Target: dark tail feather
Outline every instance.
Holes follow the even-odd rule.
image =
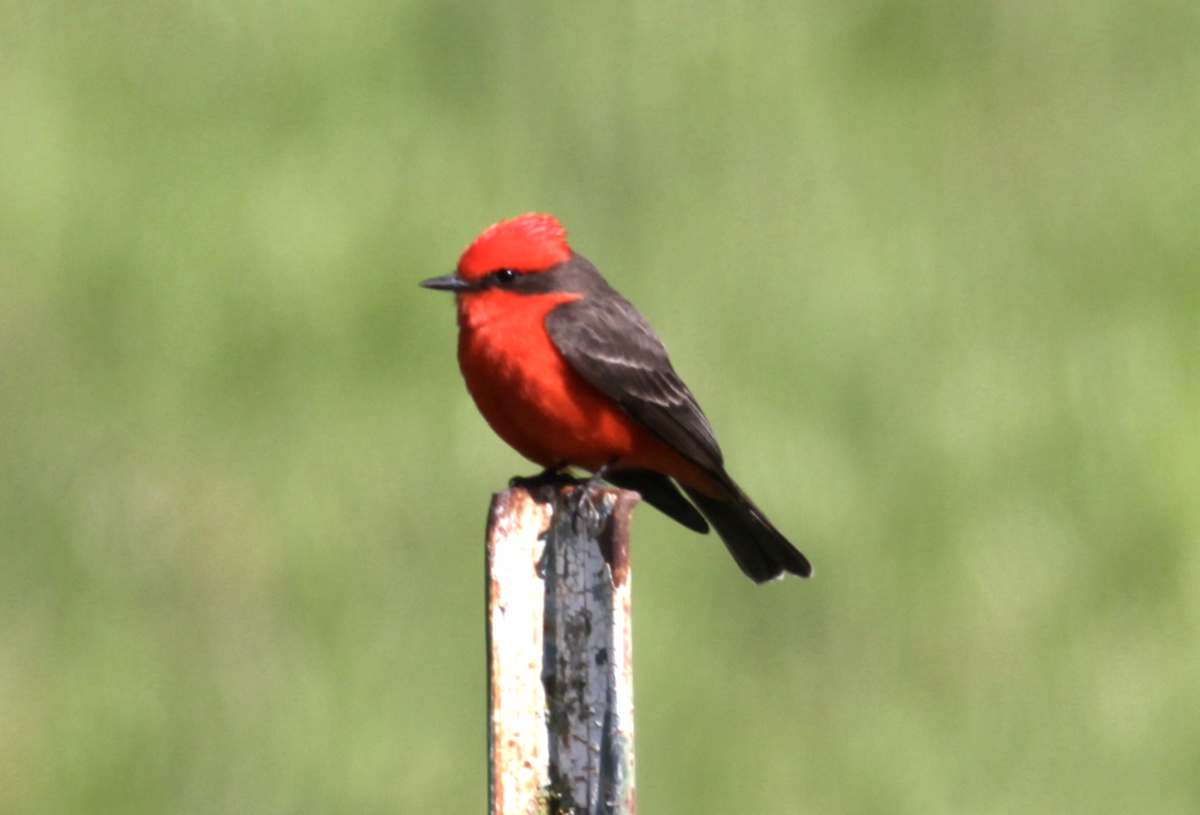
[[[689,529],[703,534],[709,532],[709,525],[697,509],[682,495],[669,477],[653,471],[640,469],[621,469],[605,474],[604,479],[620,488],[638,491],[645,501]]]
[[[785,572],[808,578],[812,572],[811,564],[765,517],[736,484],[726,477],[724,486],[732,495],[727,499],[715,499],[685,486],[684,490],[716,530],[743,572],[756,583],[760,584],[781,577]]]

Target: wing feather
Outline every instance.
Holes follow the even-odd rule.
[[[722,472],[723,457],[710,425],[691,392],[674,371],[663,343],[654,330],[635,308],[609,287],[606,292],[561,304],[547,315],[545,325],[553,343],[584,380],[618,403],[639,423],[695,464],[710,472]]]

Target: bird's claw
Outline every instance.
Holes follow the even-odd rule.
[[[615,465],[615,459],[603,467],[586,480],[576,482],[576,486],[566,500],[571,511],[574,522],[574,532],[578,535],[585,534],[589,522],[598,520],[600,512],[591,498],[593,492],[604,488],[604,479],[607,474]]]

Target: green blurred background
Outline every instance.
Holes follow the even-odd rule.
[[[486,804],[482,533],[490,493],[532,467],[495,438],[474,409],[456,371],[452,304],[415,283],[449,271],[467,242],[493,221],[535,209],[560,216],[573,241],[654,322],[717,429],[735,477],[816,562],[816,578],[753,588],[720,546],[641,509],[634,536],[638,781],[642,813],[1197,813],[1200,805],[1200,7],[1193,0],[903,1],[717,3],[222,2],[4,0],[0,31],[0,813],[482,813]]]

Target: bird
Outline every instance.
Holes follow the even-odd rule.
[[[643,316],[609,284],[592,263],[571,248],[564,228],[552,215],[529,213],[487,227],[461,254],[454,273],[421,281],[421,287],[455,293],[459,329],[457,355],[466,386],[486,421],[500,438],[551,476],[573,468],[593,472],[591,483],[602,481],[640,493],[643,500],[692,531],[706,534],[712,525],[745,575],[759,585],[791,574],[809,578],[813,569],[808,559],[779,532],[726,471],[722,452],[707,417],[672,365],[662,340]]]

